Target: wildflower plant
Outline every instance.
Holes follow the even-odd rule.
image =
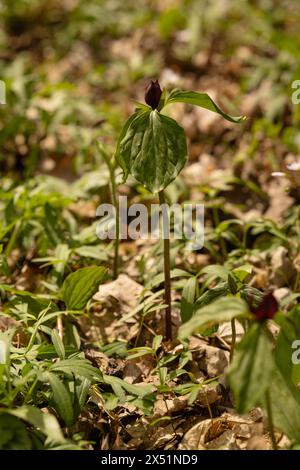
[[[187,147],[185,131],[175,120],[163,114],[162,111],[169,105],[180,102],[198,106],[217,113],[227,120],[237,124],[244,120],[244,116],[234,117],[229,115],[222,111],[212,99],[205,93],[200,93],[193,91],[183,91],[175,88],[168,94],[166,90],[162,90],[157,80],[149,82],[145,94],[145,100],[146,104],[138,103],[135,111],[124,124],[119,137],[115,155],[116,160],[124,172],[124,182],[130,174],[147,189],[152,193],[158,194],[161,205],[165,203],[164,189],[177,177],[187,162]],[[170,240],[164,236],[164,254],[165,300],[166,307],[165,320],[165,333],[166,339],[172,339],[171,310],[170,248]]]

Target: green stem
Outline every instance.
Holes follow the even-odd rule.
[[[235,346],[236,342],[236,328],[235,319],[232,319],[231,322],[232,336],[231,340],[230,355],[230,362],[232,362],[234,351]]]
[[[166,306],[165,313],[165,336],[166,340],[172,340],[172,328],[171,305],[171,288],[170,265],[170,240],[168,235],[166,239],[164,236],[164,290],[165,288],[164,298]],[[161,205],[165,203],[165,199],[163,189],[159,193],[159,201]],[[164,226],[163,227],[163,233],[164,231]],[[164,224],[164,219],[162,223]]]
[[[267,414],[268,420],[269,432],[272,444],[272,446],[273,450],[277,450],[277,446],[275,434],[274,429],[273,419],[271,402],[269,390],[267,390],[265,394],[266,402]]]

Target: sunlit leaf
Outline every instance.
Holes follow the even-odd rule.
[[[182,102],[201,107],[217,113],[227,120],[236,123],[242,122],[246,118],[243,116],[234,117],[227,114],[220,109],[214,101],[210,98],[208,94],[204,93],[200,93],[193,91],[182,91],[178,89],[174,89],[170,94],[167,99],[165,105],[177,102]]]
[[[92,266],[79,269],[76,271],[68,275],[63,284],[61,294],[62,294],[62,298],[69,310],[82,310],[86,305],[88,301],[95,293],[98,289],[99,285],[105,278],[107,269],[103,267]]]
[[[44,413],[36,407],[29,405],[24,405],[15,409],[5,410],[7,412],[29,423],[33,426],[40,430],[45,435],[55,442],[63,442],[64,440],[60,427],[55,416],[49,413]]]

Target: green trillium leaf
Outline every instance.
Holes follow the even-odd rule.
[[[127,169],[125,162],[122,158],[122,155],[120,149],[121,143],[125,137],[127,132],[131,125],[135,120],[137,118],[144,112],[143,109],[137,109],[127,120],[124,125],[120,133],[118,140],[115,154],[115,158],[119,165],[120,165],[124,172],[124,177],[123,179],[125,183],[129,173],[129,169]],[[146,111],[149,112],[151,111]]]
[[[182,91],[178,89],[174,89],[170,94],[165,102],[165,106],[166,105],[177,102],[181,102],[201,107],[217,113],[227,120],[232,122],[237,123],[244,121],[247,117],[243,116],[234,117],[227,114],[221,110],[208,94],[204,93],[200,93],[192,91]]]
[[[185,134],[183,129],[179,126],[175,120],[161,114],[156,110],[150,112],[138,111],[131,116],[125,124],[120,136],[115,157],[124,172],[125,180],[129,173],[150,191],[154,193],[163,189],[171,183],[177,176],[185,165],[187,158],[187,150]]]
[[[300,390],[278,370],[274,362],[274,369],[271,382],[269,384],[269,389],[274,425],[284,432],[285,435],[293,442],[300,442]],[[266,405],[265,400],[262,400],[261,404],[265,409]]]
[[[300,326],[299,309],[297,305],[287,314],[281,314],[277,320],[280,325],[280,331],[277,338],[275,350],[275,359],[277,366],[285,378],[292,381],[296,386],[300,381],[300,367],[297,350],[299,350]]]
[[[235,407],[238,413],[245,413],[250,409],[260,404],[266,391],[270,385],[274,368],[274,362],[272,354],[272,344],[264,329],[263,325],[255,322],[252,325],[236,348],[233,360],[227,374],[227,378],[235,398]]]

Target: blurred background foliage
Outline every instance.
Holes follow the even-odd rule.
[[[163,0],[122,1],[118,0],[2,0],[0,4],[1,23],[0,36],[0,53],[1,75],[7,86],[7,105],[0,108],[0,151],[1,173],[17,170],[23,177],[40,172],[57,174],[68,173],[67,178],[82,173],[95,165],[94,139],[100,137],[113,147],[122,122],[133,108],[130,99],[142,99],[144,87],[150,77],[158,77],[165,87],[179,86],[211,91],[230,110],[239,110],[250,117],[243,137],[232,156],[238,159],[256,158],[261,165],[261,153],[274,170],[288,152],[297,153],[299,143],[299,107],[291,104],[291,83],[300,76],[299,48],[300,44],[300,3],[296,0]],[[225,129],[221,126],[208,126],[206,141],[189,129],[191,141],[196,140],[192,156],[212,149]],[[239,130],[230,130],[224,140],[225,144],[232,141]]]

